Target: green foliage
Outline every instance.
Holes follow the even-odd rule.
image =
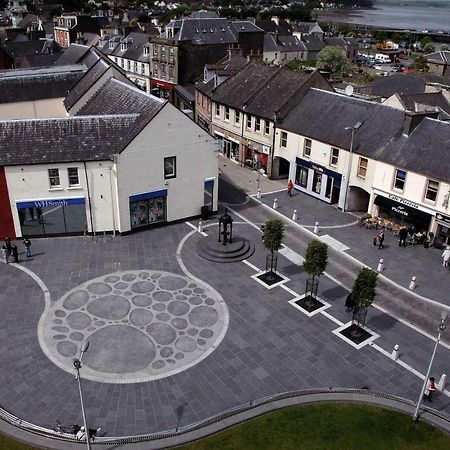
[[[441,47],[441,49],[439,50],[443,51],[447,51],[449,50],[449,46],[446,44],[442,44]]]
[[[374,39],[378,42],[381,42],[386,40],[388,36],[386,31],[375,31],[373,34]]]
[[[342,50],[337,47],[330,46],[322,49],[317,56],[316,61],[316,68],[327,71],[333,74],[344,75],[350,70],[350,66]]]
[[[421,48],[425,47],[428,44],[433,44],[432,38],[429,36],[425,36],[420,42]]]
[[[264,228],[264,233],[263,242],[266,248],[270,250],[272,254],[281,248],[285,227],[282,221],[277,219],[266,221]]]
[[[317,276],[321,276],[324,272],[326,268],[327,264],[328,252],[328,246],[324,243],[316,239],[310,242],[308,246],[306,251],[304,264],[303,264],[305,272],[313,277],[313,280]]]
[[[291,60],[287,62],[286,65],[288,67],[292,70],[296,72],[302,72],[302,65],[300,61],[298,60]]]
[[[427,43],[422,47],[422,51],[426,54],[434,52],[435,48],[436,47],[432,44],[434,43]]]
[[[338,24],[337,25],[337,31],[342,34],[347,35],[347,34],[352,32],[353,31],[352,27],[348,24],[344,23],[340,23]]]
[[[425,71],[428,69],[427,62],[426,58],[422,55],[420,55],[416,57],[414,61],[414,68],[420,71]]]
[[[372,305],[376,295],[376,287],[377,283],[378,273],[368,268],[364,267],[359,272],[357,277],[354,282],[352,290],[352,298],[357,306],[361,308],[366,308]]]

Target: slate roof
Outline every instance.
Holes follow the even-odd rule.
[[[198,81],[197,81],[195,85],[197,90],[204,94],[208,96],[211,96],[211,94],[215,86],[214,78],[211,78],[208,82],[204,83],[203,79]]]
[[[276,40],[276,36],[272,34],[268,33],[265,33],[264,38],[263,51],[266,52],[277,52],[278,50],[278,46]]]
[[[307,51],[305,44],[301,40],[294,36],[278,36],[277,42],[279,51],[284,52],[298,52]]]
[[[85,117],[72,117],[52,119],[19,120],[9,121],[0,121],[0,165],[4,166],[15,165],[86,161],[110,159],[110,155],[121,151],[128,142],[128,132],[134,125],[138,117],[137,113],[125,115]]]
[[[82,77],[86,70],[85,66],[79,66],[70,71],[62,71],[58,72],[50,71],[46,73],[45,69],[35,70],[15,70],[0,72],[0,103],[8,103],[65,97],[69,89]]]
[[[67,65],[78,64],[81,60],[89,51],[89,46],[78,44],[73,43],[62,53],[55,63],[57,65]]]
[[[317,36],[313,35],[308,35],[310,36],[304,36],[302,37],[302,41],[309,52],[319,52],[324,46],[323,42]]]
[[[237,39],[239,33],[256,32],[263,32],[263,30],[250,21],[236,20],[232,22],[231,21],[230,26],[231,30]]]
[[[96,47],[103,53],[107,55],[112,54],[113,52],[117,47],[120,43],[121,39],[121,36],[113,34],[108,34],[102,37],[101,37]]]
[[[315,27],[317,27],[321,29],[317,22],[298,22],[297,24],[297,28],[301,33],[305,33],[308,34],[312,32]]]
[[[5,51],[11,56],[15,58],[40,54],[46,51],[48,52],[48,42],[44,39],[39,39],[39,40],[10,42],[6,42],[4,45]],[[61,50],[59,46],[56,42],[52,41],[51,49],[54,54]]]
[[[446,64],[450,64],[450,51],[446,50],[442,51],[439,51],[431,53],[426,55],[427,61],[441,63]]]
[[[226,56],[218,62],[214,64],[208,64],[205,66],[209,69],[218,71],[222,75],[231,75],[242,68],[242,67],[248,63],[248,59],[240,55],[235,55],[230,58]]]
[[[433,92],[431,93],[424,93],[404,95],[399,96],[406,109],[412,111],[416,111],[418,105],[423,105],[440,108],[447,113],[450,114],[450,103],[442,94],[442,92]]]
[[[132,60],[137,61],[142,61],[149,62],[149,56],[144,56],[144,48],[149,45],[149,41],[150,35],[144,33],[132,32],[126,38],[122,39],[119,45],[117,45],[113,52],[109,54],[114,56]],[[122,50],[122,43],[126,43],[128,47],[124,50]]]
[[[396,93],[401,95],[406,94],[412,94],[423,93],[425,90],[425,82],[423,78],[417,75],[398,73],[396,73],[389,76],[380,78],[371,83],[372,88],[371,93],[374,95],[387,98]]]
[[[346,49],[348,45],[356,45],[357,41],[356,40],[352,38],[336,37],[326,37],[325,36],[324,41],[327,45],[332,46],[338,47]]]
[[[193,45],[209,45],[234,43],[236,42],[236,38],[232,31],[226,18],[209,18],[205,19],[185,19],[181,21],[181,26],[178,32],[175,34],[174,39],[178,41],[191,41]]]
[[[270,19],[255,19],[255,25],[266,33],[277,34],[280,36],[282,35],[286,36],[287,35],[292,35],[293,31],[293,28],[290,23],[283,19],[280,19],[278,24],[274,21]]]

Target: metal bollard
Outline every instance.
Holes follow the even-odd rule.
[[[416,285],[416,278],[417,277],[413,276],[409,285],[409,289],[412,290],[414,290]]]
[[[199,221],[198,228],[198,232],[201,233],[203,232],[203,223],[201,219]]]
[[[378,272],[382,272],[383,271],[384,261],[385,260],[381,259],[380,260],[378,264],[377,269]]]
[[[396,344],[393,349],[392,352],[391,357],[395,362],[398,359],[399,355],[399,346],[400,345]]]
[[[273,208],[275,211],[278,207],[277,197],[276,199],[275,197],[273,204]]]
[[[257,194],[257,199],[261,199],[261,191],[258,187]]]
[[[297,220],[297,211],[298,210],[294,209],[292,217],[292,220],[295,221]]]
[[[319,222],[317,222],[319,221],[315,222],[314,231],[315,234],[318,234],[319,232]]]
[[[438,383],[436,385],[436,389],[440,391],[443,391],[445,389],[446,383],[446,374],[442,374],[440,378]]]

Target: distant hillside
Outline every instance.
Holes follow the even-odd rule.
[[[377,4],[389,4],[397,6],[419,6],[442,7],[450,7],[450,0],[373,0],[375,8]]]

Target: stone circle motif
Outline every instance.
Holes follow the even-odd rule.
[[[226,333],[229,317],[226,305],[218,293],[205,284],[180,275],[161,271],[118,271],[87,281],[68,292],[46,309],[39,325],[40,344],[47,356],[56,364],[65,370],[73,372],[73,359],[79,357],[82,341],[89,340],[89,350],[83,355],[81,376],[91,380],[114,383],[130,383],[154,380],[180,372],[198,363],[217,347]]]

